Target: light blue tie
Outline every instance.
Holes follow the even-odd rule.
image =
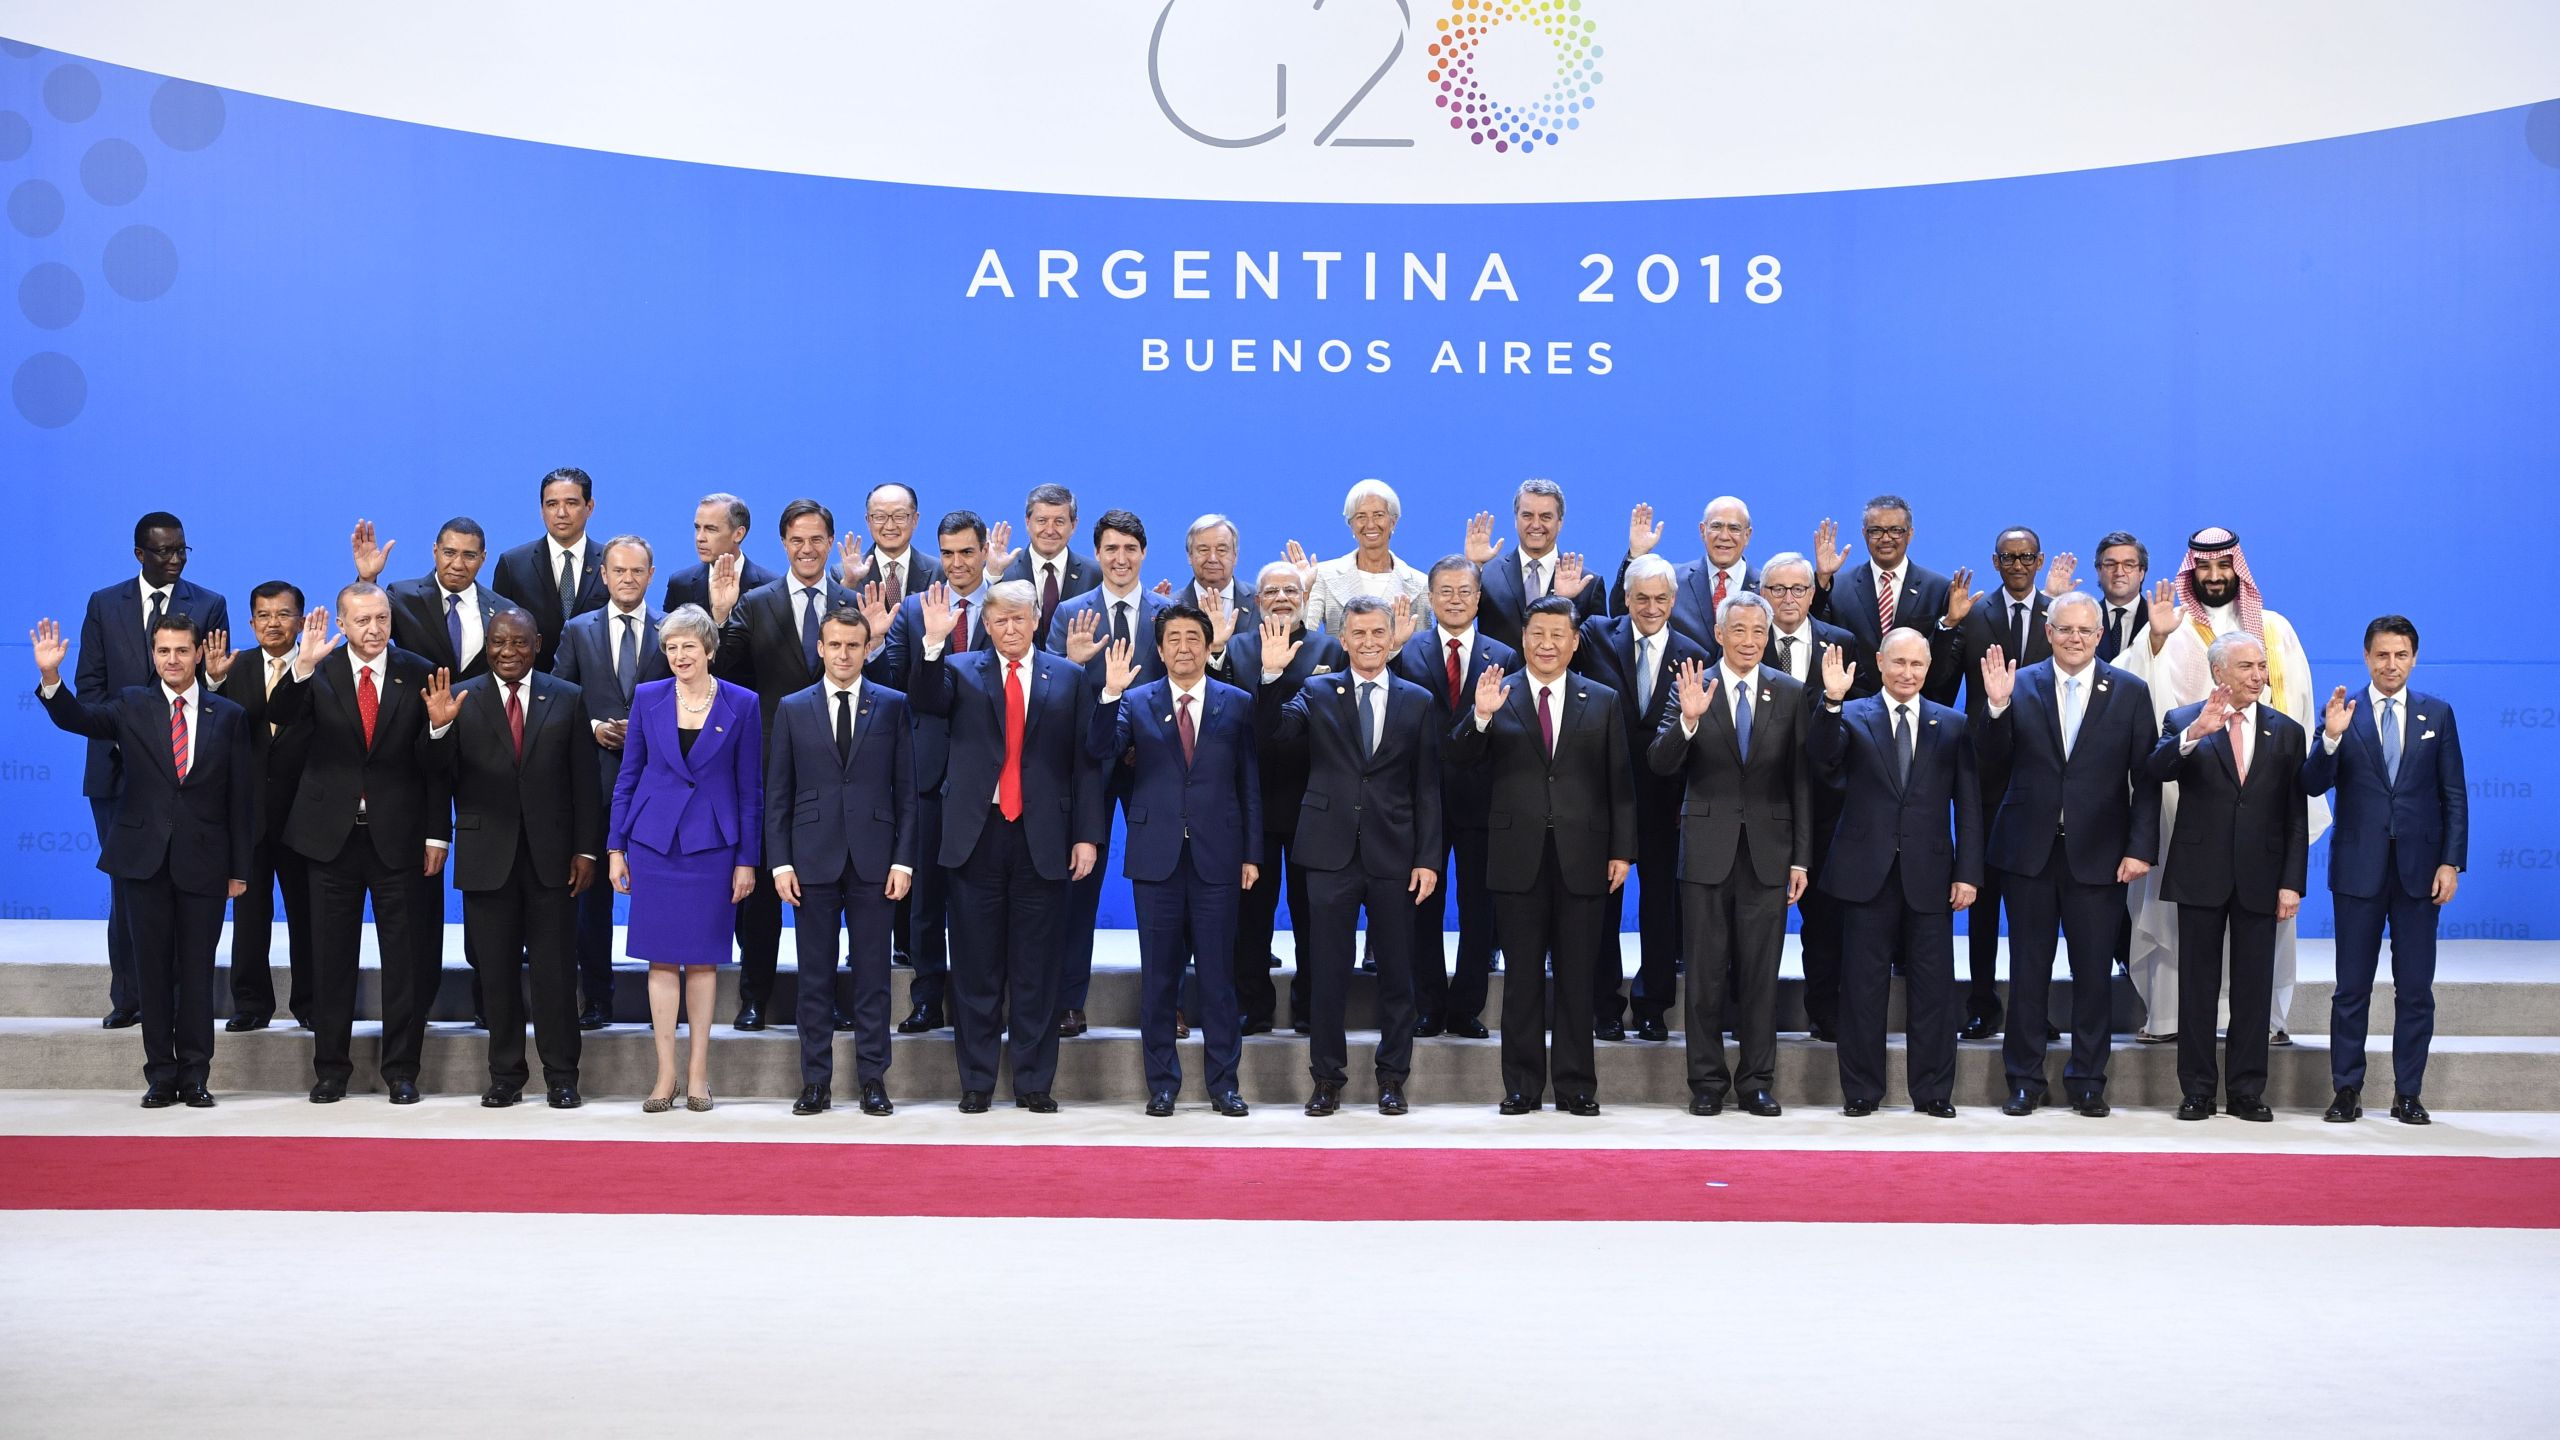
[[[1741,759],[1747,763],[1749,757],[1752,722],[1751,694],[1748,680],[1736,687],[1734,721],[1738,751]]]
[[[1378,682],[1371,681],[1360,684],[1359,713],[1361,732],[1361,753],[1364,760],[1372,758],[1375,746],[1374,737],[1376,730],[1375,694]]]
[[[2069,677],[2064,680],[2064,696],[2062,708],[2062,737],[2064,758],[2069,758],[2076,743],[2076,736],[2082,720],[2082,705],[2077,677]]]
[[[2397,698],[2384,698],[2381,702],[2380,725],[2380,745],[2388,782],[2395,784],[2402,753],[2402,740],[2394,712]]]
[[[1635,680],[1637,708],[1639,715],[1649,714],[1654,677],[1651,656],[1652,641],[1650,637],[1641,637],[1638,642]]]

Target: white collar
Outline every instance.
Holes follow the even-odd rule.
[[[1063,570],[1066,566],[1071,551],[1071,547],[1053,555],[1043,556],[1034,549],[1029,550],[1031,567],[1035,569],[1046,567],[1056,567]]]
[[[1809,640],[1811,636],[1811,620],[1809,612],[1793,629],[1775,629],[1775,636],[1800,640]]]
[[[1356,684],[1383,683],[1387,678],[1388,672],[1383,669],[1373,675],[1363,675],[1354,667],[1347,667],[1347,672]]]
[[[873,554],[874,561],[881,564],[908,564],[912,551],[912,545],[904,549],[893,553],[883,548],[875,547]]]
[[[141,599],[146,608],[154,594],[162,594],[172,600],[180,582],[173,581],[166,585],[155,587],[147,579],[137,575],[137,582]]]
[[[191,711],[200,711],[201,703],[200,686],[192,680],[184,691],[172,691],[164,681],[159,684],[164,696],[164,702],[173,703],[182,698],[186,700]]]
[[[1902,589],[1910,563],[1906,554],[1903,560],[1890,567],[1881,566],[1871,558],[1868,563],[1871,573],[1879,575],[1888,574],[1892,576],[1896,593]]]
[[[1877,698],[1884,704],[1888,717],[1898,708],[1909,707],[1916,718],[1920,706],[1925,698],[1924,694],[1916,693],[1907,700],[1898,700],[1888,692],[1879,691]]]
[[[476,581],[462,590],[450,590],[445,588],[441,579],[436,579],[435,584],[439,595],[438,602],[439,607],[443,608],[443,597],[448,596],[456,597],[468,604],[476,604],[476,593],[478,588]]]
[[[1528,687],[1534,690],[1543,690],[1551,693],[1559,705],[1563,699],[1562,690],[1572,677],[1570,671],[1561,673],[1549,680],[1541,681],[1527,672],[1524,665],[1522,674]]]
[[[1180,686],[1167,677],[1166,682],[1170,696],[1177,701],[1182,697],[1188,696],[1205,714],[1205,690],[1208,677],[1205,672],[1188,689]]]
[[[2405,683],[2402,690],[2397,695],[2385,696],[2377,686],[2369,682],[2367,688],[2368,705],[2370,713],[2379,714],[2379,707],[2386,699],[2406,704],[2410,693]]]
[[[556,572],[558,560],[566,556],[583,573],[585,558],[583,552],[587,537],[582,533],[573,544],[563,542],[552,536],[546,530],[545,541],[553,561],[552,569]]]
[[[858,671],[853,681],[840,686],[832,677],[822,677],[822,681],[827,693],[828,709],[832,712],[836,695],[843,694],[853,696],[858,706],[862,678]]]
[[[1106,580],[1099,587],[1105,598],[1103,604],[1123,604],[1136,603],[1143,592],[1143,580],[1125,592],[1115,592]]]
[[[1756,688],[1757,675],[1760,667],[1755,667],[1751,672],[1743,673],[1734,672],[1729,663],[1719,660],[1718,669],[1725,676],[1728,692],[1738,687],[1746,689]]]
[[[1471,625],[1468,629],[1462,632],[1450,632],[1443,626],[1435,624],[1439,648],[1445,650],[1452,641],[1471,653],[1476,633],[1475,627]]]
[[[644,621],[648,618],[645,598],[640,604],[629,609],[625,609],[617,602],[608,599],[607,613],[611,617],[617,619],[629,618]]]
[[[390,647],[386,645],[385,649],[368,661],[357,657],[350,648],[348,657],[354,670],[372,670],[379,674],[385,673]]]
[[[814,590],[824,599],[830,591],[830,578],[823,572],[816,580],[804,581],[795,574],[787,573],[785,579],[787,594],[796,601],[805,598],[809,591]]]
[[[2058,657],[2053,659],[2053,672],[2058,682],[2089,678],[2097,669],[2101,663],[2093,653],[2089,662],[2076,672],[2066,669]]]

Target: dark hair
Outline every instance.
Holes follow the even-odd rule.
[[[512,604],[501,604],[489,613],[484,623],[484,632],[502,622],[519,623],[532,634],[538,644],[541,638],[541,625],[526,609]]]
[[[485,532],[476,521],[466,516],[458,516],[447,520],[438,530],[435,539],[440,542],[446,534],[455,533],[466,535],[480,542],[484,552],[487,544]]]
[[[591,478],[585,471],[576,467],[560,467],[552,470],[543,477],[538,490],[538,498],[545,494],[551,484],[563,481],[573,481],[580,487],[582,499],[591,503],[593,486]]]
[[[1862,508],[1862,513],[1881,509],[1902,511],[1908,518],[1913,514],[1911,504],[1900,495],[1887,492],[1879,494],[1868,500]]]
[[[2129,532],[2118,530],[2102,535],[2092,556],[2102,556],[2106,549],[2129,545],[2137,550],[2138,562],[2147,573],[2150,564],[2147,547],[2135,536]]]
[[[2042,555],[2043,547],[2040,537],[2033,528],[2023,525],[2012,525],[2001,530],[1995,537],[1995,549],[2000,542],[2012,535],[2022,535],[2029,539],[2038,555]]]
[[[920,509],[920,497],[914,488],[902,481],[888,480],[872,486],[872,493],[876,493],[877,489],[894,487],[904,491],[909,499],[910,508]],[[868,495],[866,493],[866,507]]]
[[[1093,542],[1098,551],[1104,533],[1115,531],[1135,539],[1142,549],[1147,548],[1148,540],[1142,519],[1132,511],[1116,508],[1106,511],[1098,518],[1092,533]]]
[[[2413,655],[2419,648],[2418,630],[2406,616],[2389,614],[2377,618],[2370,622],[2364,631],[2363,646],[2369,652],[2377,637],[2383,635],[2395,635],[2405,637],[2409,642]]]
[[[868,621],[860,609],[849,605],[838,604],[829,608],[821,618],[821,632],[826,624],[844,624],[860,627],[867,640],[871,633]]]
[[[981,546],[985,543],[987,530],[985,522],[973,511],[962,509],[946,513],[937,524],[936,531],[937,541],[946,536],[964,531],[971,532]]]
[[[134,548],[144,548],[146,532],[156,529],[171,529],[183,532],[183,523],[177,516],[165,511],[152,511],[138,519],[134,528]]]
[[[1028,519],[1031,508],[1036,505],[1046,504],[1062,506],[1068,509],[1072,520],[1077,514],[1076,500],[1072,492],[1064,486],[1053,483],[1044,483],[1034,487],[1027,495],[1025,505],[1025,518]]]
[[[1532,600],[1525,608],[1523,616],[1524,632],[1528,621],[1542,615],[1558,615],[1565,619],[1570,629],[1578,629],[1580,618],[1579,611],[1573,599],[1563,595],[1551,594]]]
[[[251,593],[252,609],[257,602],[288,594],[292,596],[295,613],[300,614],[308,610],[307,601],[303,591],[297,586],[285,580],[270,580],[255,587]]]
[[[178,611],[165,611],[151,628],[154,635],[161,632],[174,631],[185,631],[195,643],[201,644],[203,640],[203,629],[191,615]]]
[[[1199,625],[1204,642],[1213,632],[1213,627],[1206,613],[1194,606],[1173,602],[1159,611],[1155,619],[1154,630],[1157,644],[1161,647],[1167,626],[1176,621],[1187,621]]]
[[[809,515],[815,515],[822,519],[831,538],[836,532],[835,522],[830,509],[815,499],[799,498],[789,502],[781,512],[777,534],[787,539],[790,528],[797,519]]]
[[[1439,574],[1450,571],[1463,571],[1482,589],[1482,568],[1463,553],[1450,553],[1433,562],[1426,574],[1426,584],[1436,584]]]

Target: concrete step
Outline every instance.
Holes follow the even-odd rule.
[[[2560,1110],[2560,1037],[2439,1037],[2432,1050],[2425,1096],[2432,1107],[2457,1110]],[[91,1019],[21,1018],[0,1019],[0,1088],[139,1089],[141,1046],[133,1031],[103,1031]],[[1067,1104],[1140,1104],[1146,1096],[1139,1042],[1134,1032],[1112,1027],[1061,1043],[1056,1096]],[[310,1086],[310,1037],[302,1031],[272,1029],[218,1037],[212,1082],[217,1092],[301,1092]],[[710,1068],[717,1096],[786,1099],[799,1090],[797,1038],[787,1029],[747,1034],[716,1029]],[[1495,1103],[1502,1094],[1498,1042],[1438,1038],[1417,1042],[1409,1096],[1415,1103]],[[1601,1042],[1598,1051],[1602,1104],[1686,1104],[1684,1040],[1669,1043]],[[655,1073],[651,1036],[644,1027],[617,1026],[585,1036],[580,1086],[592,1098],[626,1102],[647,1092]],[[1308,1086],[1305,1040],[1285,1033],[1251,1038],[1245,1043],[1240,1082],[1249,1102],[1268,1105],[1302,1104]],[[889,1085],[892,1096],[905,1101],[952,1101],[959,1092],[949,1032],[895,1039]],[[2121,1105],[2171,1109],[2178,1102],[2174,1046],[2118,1045],[2110,1061],[2110,1099]],[[430,1026],[420,1086],[434,1093],[475,1093],[486,1085],[485,1037],[463,1025]],[[2319,1111],[2331,1099],[2328,1047],[2310,1038],[2272,1052],[2268,1102],[2281,1109]],[[1836,1106],[1841,1098],[1834,1051],[1830,1045],[1790,1037],[1780,1042],[1776,1093],[1785,1104]],[[1959,1106],[1996,1106],[2007,1094],[1998,1048],[1988,1043],[1960,1046],[1956,1093]],[[1371,1101],[1374,1034],[1353,1033],[1346,1096],[1358,1104]],[[356,1091],[376,1091],[379,1026],[359,1023],[353,1042]],[[2367,1095],[2377,1113],[2389,1102],[2389,1043],[2385,1034],[2371,1046]],[[1201,1101],[1202,1046],[1197,1039],[1180,1043],[1188,1098]],[[854,1055],[848,1036],[835,1040],[836,1094],[853,1094]],[[1898,1041],[1889,1056],[1890,1104],[1905,1104]],[[2047,1060],[2050,1080],[2059,1092],[2063,1055]]]

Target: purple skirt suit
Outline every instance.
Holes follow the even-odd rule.
[[[736,909],[730,898],[733,867],[759,864],[763,798],[760,718],[756,695],[745,688],[720,680],[702,728],[689,739],[679,733],[677,682],[671,678],[638,685],[632,702],[622,765],[613,791],[608,846],[623,852],[630,875],[628,957],[666,965],[710,965],[730,963]]]

